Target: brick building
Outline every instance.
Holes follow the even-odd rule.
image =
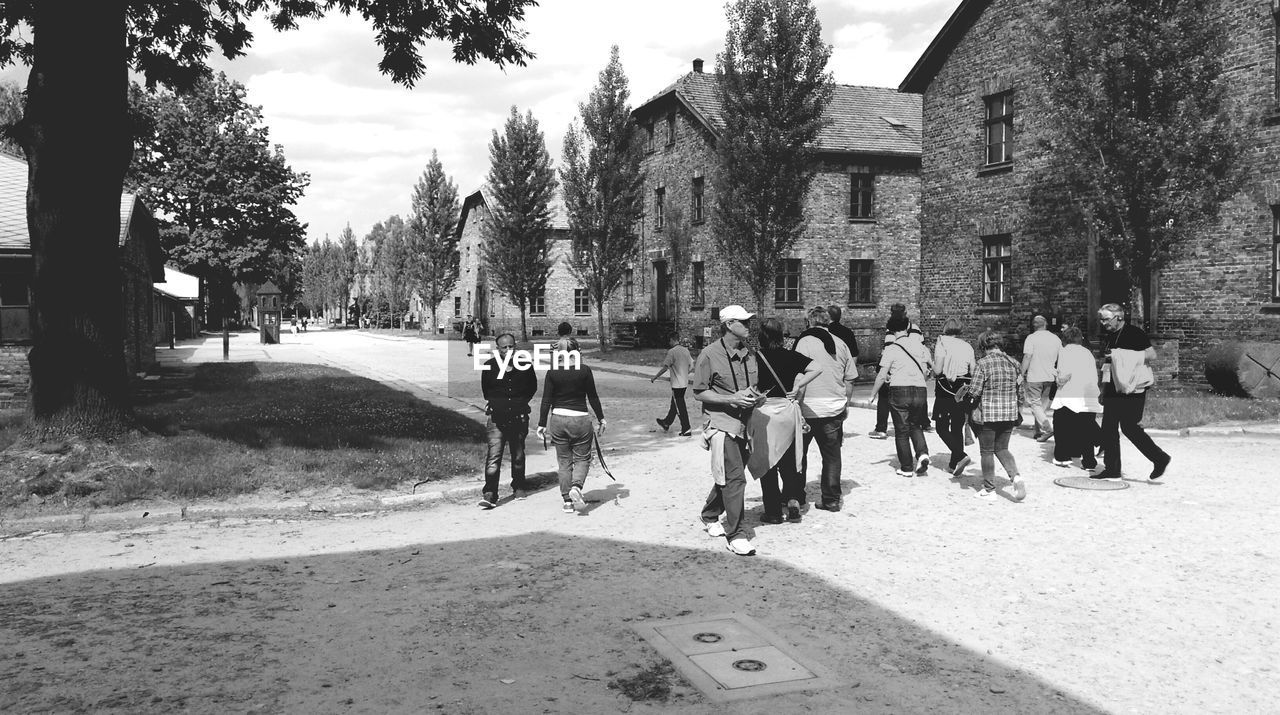
[[[28,169],[25,161],[0,152],[0,408],[26,406],[29,385],[29,366],[26,358],[31,342],[30,288],[33,266],[26,212]],[[118,240],[122,286],[123,327],[125,334],[123,350],[129,374],[148,370],[154,364],[157,335],[157,314],[153,284],[164,281],[164,261],[155,221],[149,209],[133,195],[126,193],[121,196]]]
[[[1020,341],[1035,313],[1097,331],[1095,312],[1103,302],[1129,303],[1129,283],[1089,234],[1060,235],[1033,221],[1027,208],[1028,168],[1036,165],[1036,140],[1045,130],[1032,59],[1035,48],[1024,28],[1043,25],[1044,0],[963,0],[900,86],[900,91],[923,94],[921,307],[924,332],[936,334],[947,317],[966,319],[970,334],[987,325],[1013,333]],[[1161,373],[1189,382],[1203,382],[1204,354],[1223,339],[1275,341],[1280,334],[1280,148],[1279,3],[1275,0],[1219,0],[1217,8],[1232,40],[1224,65],[1234,99],[1244,111],[1264,116],[1247,152],[1249,185],[1222,208],[1220,219],[1189,243],[1183,255],[1155,276],[1159,297],[1152,311]]]
[[[884,88],[837,85],[827,114],[831,121],[817,139],[817,173],[806,202],[807,232],[779,267],[774,298],[763,312],[783,318],[793,333],[799,331],[805,306],[837,304],[846,307],[844,322],[866,336],[882,327],[890,305],[900,301],[915,313],[919,280],[919,225],[920,97]],[[647,151],[644,160],[646,205],[640,228],[642,254],[609,308],[613,321],[675,321],[681,333],[701,335],[703,328],[716,325],[720,306],[755,302],[744,283],[733,279],[730,264],[715,250],[708,220],[714,201],[715,141],[724,126],[715,75],[703,72],[702,60],[694,60],[692,71],[635,109],[632,115],[641,127]],[[685,276],[671,275],[668,222],[672,207],[679,207],[691,234],[691,264]]]
[[[483,187],[464,198],[457,230],[460,276],[452,295],[438,305],[437,314],[440,323],[448,325],[456,324],[468,315],[481,316],[491,335],[510,331],[520,336],[520,310],[489,284],[482,261],[483,225],[490,217],[490,199]],[[596,314],[585,289],[569,270],[567,259],[570,247],[567,219],[562,205],[557,201],[552,204],[552,266],[543,294],[531,300],[526,321],[531,337],[555,336],[558,324],[566,320],[573,325],[577,336],[593,336],[596,332]]]

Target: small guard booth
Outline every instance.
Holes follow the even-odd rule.
[[[278,344],[280,336],[281,314],[281,291],[272,282],[268,282],[259,288],[257,295],[257,305],[259,316],[260,340],[261,344]]]

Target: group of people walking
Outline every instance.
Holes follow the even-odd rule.
[[[1121,476],[1121,432],[1154,464],[1149,479],[1160,479],[1171,461],[1140,426],[1155,353],[1145,332],[1125,322],[1120,306],[1107,303],[1099,312],[1103,335],[1101,376],[1081,330],[1071,325],[1056,335],[1042,316],[1036,316],[1020,362],[1005,352],[1005,334],[985,329],[969,344],[961,320],[948,319],[931,353],[901,304],[892,308],[871,397],[886,414],[870,436],[884,438],[892,418],[898,475],[908,477],[927,475],[932,462],[924,431],[934,425],[949,454],[947,471],[959,478],[971,464],[969,430],[976,434],[982,480],[977,497],[990,500],[996,493],[995,464],[999,462],[1012,484],[1014,501],[1025,499],[1026,487],[1009,447],[1015,428],[1023,422],[1022,405],[1030,405],[1038,442],[1054,441],[1053,463],[1066,468],[1077,457],[1083,470],[1096,472],[1099,447],[1105,466],[1090,477],[1107,480]],[[858,343],[834,306],[808,309],[805,329],[787,349],[782,321],[771,317],[759,321],[759,350],[748,346],[754,314],[735,304],[720,309],[720,336],[692,359],[686,339],[672,346],[651,382],[670,372],[671,394],[668,413],[655,421],[665,432],[679,419],[681,436],[693,435],[684,395],[690,390],[705,416],[700,443],[710,453],[712,484],[700,510],[701,525],[709,536],[724,538],[729,551],[743,556],[756,553],[743,525],[747,473],[761,481],[765,524],[803,520],[810,446],[816,441],[821,465],[817,509],[838,512],[843,508],[842,473],[843,427],[857,374]],[[566,513],[586,510],[582,494],[595,438],[607,425],[589,366],[555,367],[546,373],[537,431],[557,449],[561,495]],[[505,448],[511,451],[513,492],[524,499],[524,441],[537,380],[532,369],[511,369],[501,378],[495,359],[490,360],[481,379],[488,412],[489,451],[482,507],[493,508],[498,502],[498,470]],[[580,355],[576,340],[562,334],[557,349]],[[514,336],[505,333],[496,340],[500,355],[514,348]],[[927,384],[935,381],[933,411],[928,410]]]

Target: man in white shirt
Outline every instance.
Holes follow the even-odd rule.
[[[688,348],[690,340],[686,338],[673,338],[673,345],[667,353],[659,371],[651,379],[651,384],[670,370],[671,401],[669,410],[665,418],[657,418],[656,422],[666,433],[678,416],[680,423],[680,436],[692,436],[691,427],[685,402],[685,395],[693,365],[691,354]]]
[[[807,454],[810,443],[816,439],[823,462],[820,481],[821,498],[816,508],[838,513],[842,507],[841,471],[841,449],[843,438],[843,424],[847,415],[847,406],[857,374],[857,367],[847,345],[829,331],[830,316],[826,308],[819,306],[809,310],[807,314],[807,328],[797,339],[794,349],[812,360],[820,370],[820,375],[806,386],[801,403],[802,412],[810,429],[804,436],[801,472],[802,478],[807,474]]]
[[[1025,385],[1027,400],[1032,410],[1036,426],[1035,439],[1043,443],[1052,437],[1052,427],[1048,413],[1052,389],[1056,382],[1056,364],[1062,345],[1060,337],[1047,329],[1047,321],[1044,316],[1036,315],[1033,319],[1033,331],[1024,341],[1021,370]]]

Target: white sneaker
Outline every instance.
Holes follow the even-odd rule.
[[[1070,460],[1053,460],[1053,464],[1058,467],[1063,467],[1063,468],[1072,466]]]
[[[724,528],[721,522],[717,520],[714,522],[702,522],[702,529],[711,537],[723,537],[726,533]]]
[[[952,475],[957,477],[963,475],[965,469],[973,463],[973,459],[966,455],[961,459],[951,471]]]
[[[896,470],[896,475],[901,477],[910,478],[916,475],[915,473],[909,470]]]
[[[1020,502],[1024,500],[1026,496],[1026,490],[1025,483],[1020,475],[1012,479],[1013,493],[1014,501]]]
[[[730,551],[737,555],[744,556],[754,555],[756,551],[754,547],[748,539],[744,537],[739,537],[727,543],[726,548]]]
[[[979,490],[974,497],[985,500],[989,500],[994,499],[996,493],[994,489],[984,489]]]
[[[915,471],[918,476],[926,476],[931,462],[929,455],[925,454],[917,455]]]
[[[575,510],[582,513],[586,508],[586,504],[580,489],[574,485],[569,492],[569,497]]]

